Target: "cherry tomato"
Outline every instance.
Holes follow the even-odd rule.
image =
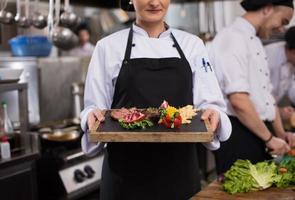
[[[168,115],[166,116],[162,119],[162,123],[165,127],[170,128],[171,128],[171,123],[172,125],[170,117]]]
[[[180,115],[174,119],[174,128],[179,128],[180,127],[182,123],[182,119]]]

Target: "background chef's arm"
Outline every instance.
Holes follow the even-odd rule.
[[[84,109],[81,113],[80,118],[81,116],[81,127],[84,132],[81,142],[82,149],[84,153],[90,156],[94,155],[99,152],[102,146],[98,143],[90,143],[89,136],[87,131],[88,127],[87,124],[88,116],[93,110],[98,108],[100,109],[104,109],[108,108],[110,100],[108,86],[109,81],[107,79],[107,75],[105,69],[105,65],[106,65],[104,57],[104,53],[102,43],[98,42],[93,53],[88,69],[87,78],[86,77],[84,96]]]
[[[272,124],[274,130],[277,136],[281,138],[282,139],[286,140],[286,133],[283,126],[282,121],[279,110],[278,106],[276,109],[276,115],[275,119]]]
[[[295,77],[293,74],[293,78],[292,81],[288,90],[288,96],[294,106],[295,104]]]
[[[193,56],[195,58],[192,63],[190,63],[193,73],[193,88],[194,106],[200,109],[205,109],[210,108],[215,110],[219,112],[220,116],[219,126],[216,131],[216,136],[213,141],[214,142],[208,143],[203,143],[207,148],[211,150],[217,150],[220,146],[220,141],[226,141],[230,136],[232,129],[230,121],[228,117],[225,112],[225,102],[217,80],[214,71],[213,67],[209,60],[207,51],[202,41],[199,38],[196,44],[195,51],[197,51],[197,55]]]
[[[238,93],[233,93],[229,95],[228,96],[230,102],[232,106],[236,113],[237,118],[241,121],[241,123],[249,129],[254,133],[260,138],[265,141],[268,140],[271,134],[261,119],[256,111],[255,107],[253,103],[250,99],[248,93],[244,93],[240,92]]]
[[[276,117],[272,125],[274,129],[277,136],[288,143],[289,146],[293,148],[295,147],[295,136],[294,132],[291,132],[285,131],[282,123],[281,117],[279,111],[279,110],[277,107]]]

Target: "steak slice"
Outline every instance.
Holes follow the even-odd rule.
[[[111,115],[112,118],[116,120],[118,120],[123,119],[126,115],[130,113],[130,112],[129,110],[125,108],[120,108],[122,109],[116,109],[112,110]]]
[[[123,122],[130,123],[138,121],[145,119],[145,115],[142,113],[136,110],[134,110],[132,111],[126,115],[125,116],[123,120],[125,121]]]
[[[123,120],[128,116],[136,112],[137,112],[139,111],[135,108],[129,108],[131,109],[124,108],[120,108],[122,109],[116,109],[112,110],[111,115],[112,118],[116,120],[124,119]],[[139,116],[134,115],[134,116],[131,117],[134,119],[128,119],[129,121],[136,120]]]

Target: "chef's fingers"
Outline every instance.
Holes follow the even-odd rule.
[[[290,148],[288,144],[285,145],[275,151],[277,152],[273,154],[277,155],[283,155],[290,151]],[[271,153],[272,155],[272,152]]]
[[[208,120],[210,115],[211,115],[212,110],[210,109],[206,109],[203,113],[201,117],[202,120]]]
[[[96,121],[100,121],[101,122],[105,120],[104,113],[105,112],[103,112],[99,109],[97,109],[89,113],[87,121],[88,128],[91,130],[94,126]]]
[[[95,116],[97,120],[101,122],[105,120],[105,118],[103,112],[99,109],[97,109],[93,111],[93,113]]]
[[[201,117],[202,120],[204,120],[208,119],[209,121],[213,132],[215,132],[218,126],[220,118],[219,113],[217,111],[210,109],[209,109],[205,110],[205,111]]]
[[[267,144],[268,149],[269,149],[271,154],[274,155],[283,155],[289,151],[290,149],[289,145],[285,142],[287,141],[280,139],[282,138],[273,137]]]
[[[288,143],[290,147],[294,147],[295,145],[295,134],[294,134],[290,132],[285,133],[287,134],[286,137],[287,143]]]
[[[92,112],[88,115],[88,119],[87,122],[89,130],[92,130],[93,126],[94,128],[95,123],[97,120],[93,112]]]
[[[288,107],[285,107],[287,111],[292,113],[293,111],[294,113],[294,108],[290,106],[286,106]]]

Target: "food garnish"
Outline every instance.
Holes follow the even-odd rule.
[[[164,101],[161,106],[159,110],[160,113],[160,117],[159,124],[161,124],[168,128],[178,128],[180,127],[182,123],[182,119],[180,115],[179,110],[172,106],[168,106],[170,105],[165,101]]]
[[[197,112],[198,110],[192,107],[194,106],[191,105],[187,105],[187,106],[180,108],[179,111],[180,115],[182,119],[182,124],[190,124],[193,117],[197,115]]]

